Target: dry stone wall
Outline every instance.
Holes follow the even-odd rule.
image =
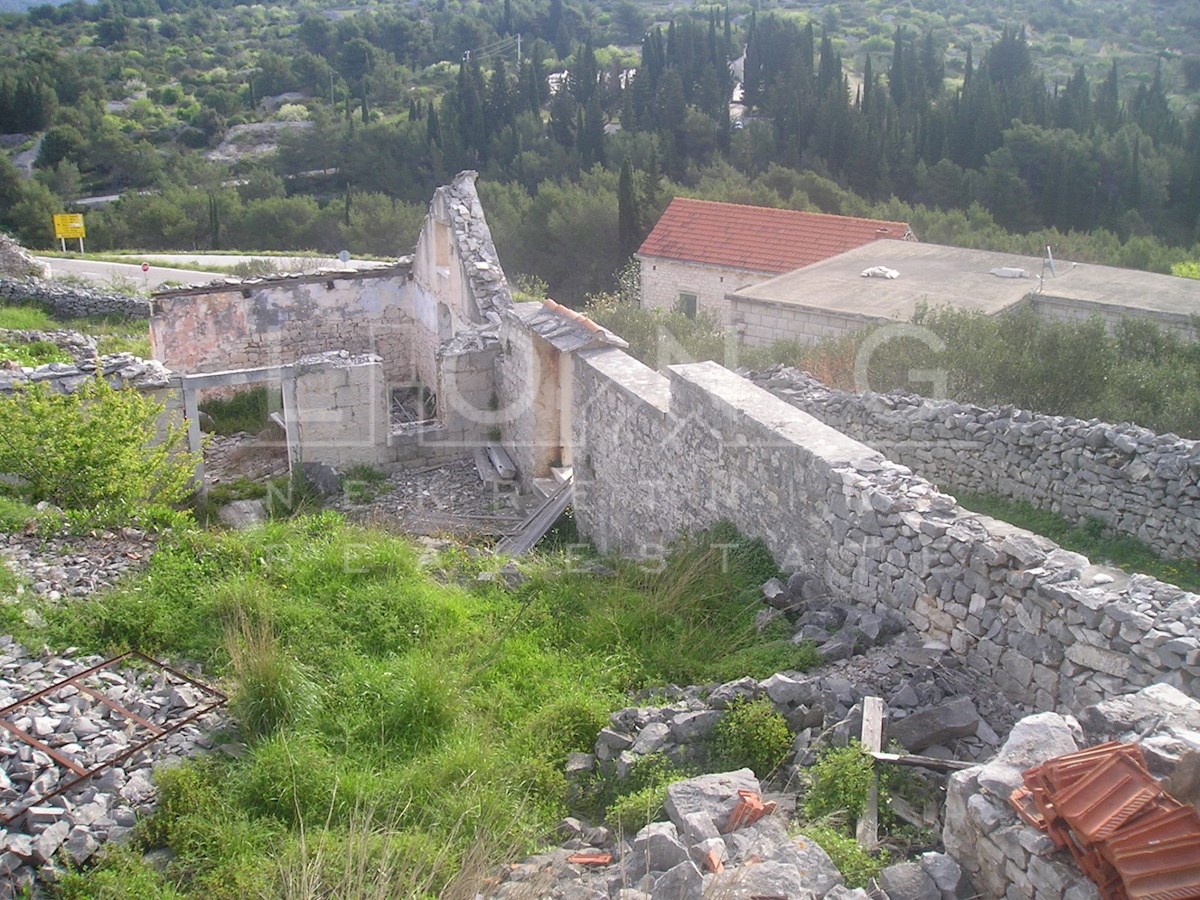
[[[16,278],[0,277],[0,305],[15,305],[31,303],[44,307],[55,318],[68,319],[92,316],[118,316],[128,318],[147,318],[150,313],[150,303],[146,299],[81,287],[71,287],[33,278]]]
[[[657,374],[616,349],[576,354],[573,411],[578,527],[601,548],[651,556],[682,529],[696,529],[727,517],[745,533],[763,538],[784,567],[819,574],[831,589],[880,614],[893,610],[926,636],[943,642],[1018,704],[1045,709],[1070,710],[1163,680],[1195,695],[1200,686],[1200,597],[1155,580],[1101,567],[1034,534],[967,511],[914,473],[713,363],[676,366]]]
[[[1002,494],[1050,510],[1078,523],[1094,517],[1116,531],[1137,537],[1166,558],[1189,558],[1200,555],[1200,443],[1170,435],[1159,435],[1139,427],[1036,414],[1010,407],[986,408],[904,394],[860,394],[831,390],[808,375],[792,369],[778,368],[751,375],[752,380],[801,410],[880,451],[949,490]]]

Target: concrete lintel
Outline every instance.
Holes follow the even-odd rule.
[[[295,377],[294,365],[279,365],[257,368],[228,370],[209,373],[201,373],[182,376],[182,388],[186,391],[226,386],[231,386],[279,380],[289,380]]]

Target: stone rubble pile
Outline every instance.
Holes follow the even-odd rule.
[[[948,489],[998,494],[1024,500],[1078,522],[1094,517],[1117,531],[1139,538],[1167,559],[1190,558],[1200,555],[1200,443],[1170,434],[1159,435],[1138,426],[1039,414],[1011,407],[985,408],[901,392],[860,394],[828,388],[809,374],[779,365],[761,372],[744,373],[751,381],[825,423],[889,456]]]
[[[158,538],[153,534],[134,527],[83,535],[63,534],[52,536],[36,533],[0,532],[0,561],[5,562],[28,590],[53,602],[69,598],[80,598],[112,586],[128,573],[144,566],[156,548]]]
[[[69,330],[55,330],[47,332],[32,330],[18,330],[0,329],[0,342],[16,345],[44,342],[53,344],[65,353],[69,354],[76,363],[95,360],[97,353],[96,341],[94,337]]]
[[[761,681],[747,677],[719,685],[662,688],[635,696],[646,704],[618,709],[598,735],[593,754],[573,753],[568,763],[568,778],[580,778],[597,771],[623,780],[644,757],[660,753],[679,765],[706,765],[713,732],[732,704],[767,699],[787,721],[793,740],[794,764],[781,768],[780,784],[799,784],[802,767],[812,763],[820,746],[843,746],[861,733],[863,699],[867,696],[883,696],[889,718],[886,735],[910,751],[943,758],[980,759],[1000,744],[996,732],[1013,722],[1013,710],[992,689],[978,683],[945,647],[906,637],[852,660],[843,659],[817,673],[781,672]]]
[[[980,894],[992,897],[1019,897],[1031,900],[1094,900],[1100,894],[1065,851],[1056,851],[1051,838],[1020,820],[1008,800],[1012,791],[1022,785],[1022,772],[1055,757],[1112,740],[1139,743],[1151,773],[1166,782],[1167,791],[1184,803],[1200,803],[1200,702],[1165,684],[1155,684],[1136,693],[1115,697],[1086,708],[1076,717],[1046,711],[1019,720],[997,755],[983,764],[954,774],[949,780],[943,839],[946,851],[960,863]]]
[[[150,314],[150,302],[145,299],[85,287],[69,286],[38,278],[0,276],[0,305],[8,305],[32,303],[46,307],[55,318],[66,319],[111,315],[129,318],[148,318]]]
[[[57,796],[37,800],[75,776],[41,750],[8,734],[0,749],[0,817],[10,820],[0,826],[0,897],[32,885],[35,878],[54,881],[64,862],[76,867],[86,862],[104,842],[121,840],[154,803],[153,767],[175,760],[182,760],[214,746],[209,734],[225,722],[220,710],[208,713]],[[152,733],[72,686],[67,687],[9,713],[7,721],[87,769],[123,754]],[[183,680],[160,671],[130,668],[101,670],[84,681],[87,686],[160,727],[168,727],[210,704],[212,699]],[[7,637],[0,637],[0,707],[5,707],[56,682],[103,662],[103,657],[38,656],[30,653]]]
[[[0,232],[0,276],[41,279],[48,277],[49,271],[47,267],[36,260],[18,241],[6,234]]]
[[[847,888],[839,871],[821,845],[802,834],[790,834],[786,812],[766,801],[763,818],[744,817],[746,795],[761,801],[761,786],[750,769],[742,770],[704,775],[669,785],[665,807],[669,820],[650,823],[631,838],[569,818],[560,823],[559,836],[564,842],[561,848],[529,858],[506,872],[501,883],[486,895],[501,900],[530,900],[544,898],[603,900],[697,900],[705,896],[744,900],[770,897],[821,900],[866,900],[871,896],[884,896],[894,900],[960,900],[970,896],[960,868],[943,853],[924,853],[919,860],[884,869],[878,885],[892,890],[885,894]]]
[[[55,390],[62,393],[74,392],[99,373],[115,388],[130,387],[142,390],[166,389],[178,381],[177,376],[159,361],[143,359],[128,353],[118,353],[96,358],[79,360],[75,363],[52,363],[34,368],[24,367],[11,371],[0,371],[0,392],[8,392],[18,385],[26,383],[48,383]]]

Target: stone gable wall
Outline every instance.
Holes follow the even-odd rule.
[[[964,510],[924,479],[713,363],[673,366],[666,375],[655,373],[616,349],[576,354],[574,375],[575,509],[579,529],[601,549],[652,557],[682,529],[698,529],[728,517],[745,533],[763,538],[784,567],[817,573],[837,593],[876,612],[895,611],[926,637],[944,641],[984,678],[1021,705],[1067,711],[1162,680],[1195,695],[1200,686],[1200,597],[1155,580],[1101,567],[1034,534]]]
[[[792,369],[776,369],[754,375],[753,380],[799,409],[886,454],[948,490],[999,494],[1053,511],[1076,523],[1095,517],[1114,530],[1140,539],[1167,559],[1200,557],[1200,442],[1154,433],[1140,427],[1041,415],[1009,407],[985,408],[905,394],[859,394],[829,389],[808,375]]]

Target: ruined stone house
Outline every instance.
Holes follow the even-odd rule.
[[[1065,711],[1164,681],[1194,696],[1200,691],[1200,598],[1170,585],[1104,567],[1021,529],[966,511],[936,484],[958,481],[954,460],[972,460],[971,441],[1004,446],[987,466],[1018,482],[1029,473],[1054,487],[1032,492],[1079,514],[1111,507],[1113,527],[1174,548],[1200,546],[1200,444],[1133,428],[1068,422],[1019,412],[969,422],[965,411],[923,402],[910,409],[875,397],[838,405],[810,396],[791,378],[769,377],[758,386],[712,362],[675,365],[656,372],[628,355],[620,338],[558,303],[513,304],[475,192],[473,173],[464,173],[437,193],[414,256],[382,271],[231,283],[159,294],[153,319],[156,352],[185,372],[184,385],[268,375],[281,382],[290,440],[299,458],[334,465],[418,466],[497,443],[509,453],[527,490],[554,471],[573,477],[575,519],[581,533],[602,551],[652,557],[684,529],[699,529],[723,518],[764,541],[784,567],[818,577],[836,593],[876,613],[897,615],[917,632],[950,648],[977,673],[1024,707]],[[418,382],[436,395],[424,419],[393,415],[397,397]],[[921,446],[958,440],[965,452],[930,456]],[[898,435],[907,448],[903,464],[879,451]],[[229,373],[229,359],[249,368]],[[876,416],[878,402],[894,415]]]

